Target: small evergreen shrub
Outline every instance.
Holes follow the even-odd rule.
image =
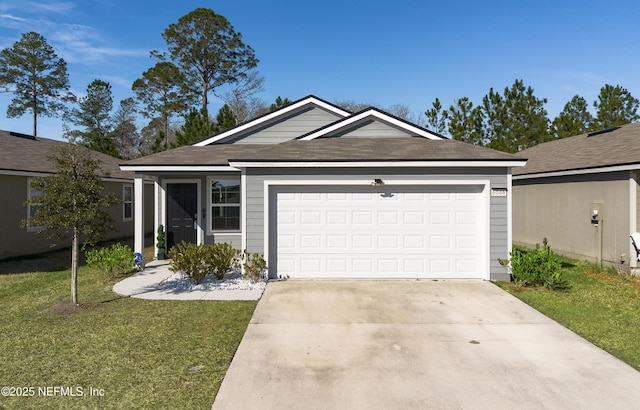
[[[232,268],[233,259],[240,253],[228,243],[218,243],[211,245],[203,244],[199,245],[183,242],[170,249],[169,255],[171,259],[170,270],[174,272],[182,272],[197,283],[201,283],[208,274],[214,274],[217,279],[222,279],[227,272]]]
[[[246,249],[242,255],[244,262],[243,261],[244,271],[244,277],[254,283],[261,280],[265,280],[265,274],[267,269],[267,265],[264,259],[263,255],[256,253],[249,253]]]
[[[570,288],[570,284],[562,277],[562,265],[556,254],[551,250],[545,237],[541,248],[538,244],[534,250],[515,248],[511,254],[511,260],[498,260],[504,267],[510,265],[513,281],[519,286],[545,287],[552,290],[559,289],[566,289]]]
[[[134,268],[134,254],[132,249],[128,246],[117,243],[109,247],[97,250],[93,249],[86,252],[86,260],[88,265],[98,269],[104,273],[109,279],[121,274],[126,274],[132,272]]]

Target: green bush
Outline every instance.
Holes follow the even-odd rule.
[[[536,287],[543,286],[549,289],[567,289],[571,287],[566,280],[562,278],[562,265],[557,256],[549,247],[546,237],[543,241],[543,246],[536,245],[534,250],[515,248],[511,254],[511,259],[507,261],[499,260],[505,267],[510,261],[512,278],[517,285],[522,286],[529,286]]]
[[[86,260],[88,265],[102,271],[109,278],[113,278],[117,275],[130,273],[134,268],[134,254],[131,248],[118,242],[110,247],[104,248],[97,250],[90,250],[86,252]]]
[[[218,243],[211,245],[202,244],[198,245],[190,243],[182,242],[170,250],[169,255],[171,259],[170,270],[176,272],[182,272],[197,283],[201,283],[208,274],[214,274],[217,279],[222,279],[227,272],[231,269],[233,261],[239,252],[228,243]]]
[[[254,283],[264,279],[264,275],[266,271],[267,267],[266,261],[264,260],[263,255],[256,253],[251,254],[246,249],[242,256],[244,263],[243,262],[244,270],[244,277],[248,279]]]

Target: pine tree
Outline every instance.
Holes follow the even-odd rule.
[[[598,100],[594,102],[594,106],[597,110],[597,114],[595,122],[598,129],[602,129],[627,124],[636,121],[640,118],[637,113],[639,104],[638,99],[634,98],[628,90],[618,85],[614,87],[611,85],[607,84],[601,88]]]
[[[63,59],[59,58],[43,36],[35,32],[23,33],[20,40],[14,43],[12,47],[4,49],[0,52],[0,87],[12,92],[15,96],[7,109],[7,117],[12,118],[23,116],[25,112],[30,111],[33,116],[33,135],[37,137],[37,119],[39,115],[50,116],[61,116],[65,110],[65,103],[73,101],[75,96],[69,92],[70,87],[66,63]]]
[[[588,105],[585,99],[579,95],[575,95],[564,107],[557,117],[553,121],[551,125],[551,132],[554,137],[559,138],[563,138],[578,135],[587,132],[592,129],[594,119],[588,110]]]
[[[193,144],[215,134],[216,130],[215,124],[210,121],[206,110],[199,110],[192,109],[186,118],[185,122],[180,131],[176,131],[176,139],[172,146],[172,147],[176,147]]]

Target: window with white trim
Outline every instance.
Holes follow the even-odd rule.
[[[228,231],[231,232],[236,232],[240,231],[240,179],[220,179],[220,180],[210,180],[210,205],[211,213],[209,225],[211,231],[220,232]]]
[[[42,191],[36,189],[33,185],[33,179],[28,177],[27,182],[27,196],[29,200],[26,206],[27,208],[27,220],[32,219],[35,215],[37,210],[41,205],[39,202],[31,203],[32,198],[37,198],[42,196]],[[30,232],[38,230],[42,228],[42,226],[33,226],[29,223],[27,226],[27,231]]]
[[[123,195],[122,199],[123,213],[123,221],[129,221],[133,219],[133,185],[123,185]]]

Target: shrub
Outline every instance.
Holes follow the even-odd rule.
[[[170,270],[176,272],[182,272],[197,283],[201,283],[208,274],[214,274],[217,279],[222,279],[227,272],[231,269],[233,260],[240,253],[228,243],[218,243],[211,245],[202,244],[198,245],[190,243],[182,242],[170,250],[169,256],[171,257]]]
[[[165,238],[165,234],[163,225],[159,225],[158,229],[157,230],[157,242],[156,246],[158,250],[158,254],[157,255],[159,259],[165,257],[166,251]]]
[[[264,276],[266,272],[267,266],[266,262],[261,254],[255,253],[252,254],[245,250],[242,256],[244,263],[243,262],[244,270],[244,276],[252,282],[254,283],[266,279]]]
[[[567,289],[571,287],[566,280],[562,278],[562,265],[557,256],[550,248],[546,238],[544,238],[542,248],[537,244],[535,250],[531,250],[515,248],[511,254],[511,260],[498,260],[505,267],[510,261],[512,278],[518,286],[544,286],[549,289],[553,290],[558,289]]]
[[[97,250],[90,250],[86,252],[86,256],[87,264],[91,267],[97,268],[107,275],[108,278],[112,278],[120,274],[130,273],[134,268],[134,254],[131,248],[118,242],[110,247]]]

